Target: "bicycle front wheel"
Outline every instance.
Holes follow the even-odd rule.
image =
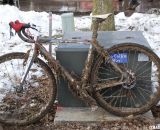
[[[113,66],[101,56],[97,59],[94,65],[91,77],[91,81],[93,85],[96,84],[96,86],[103,89],[98,89],[94,88],[94,96],[97,101],[103,108],[112,113],[120,116],[124,116],[141,114],[147,111],[154,105],[159,101],[160,97],[160,60],[158,56],[149,49],[143,46],[136,44],[121,44],[114,46],[108,50],[109,53],[112,60],[117,63],[117,64],[122,70],[126,75],[124,80],[128,81],[123,84],[107,88],[102,86],[104,83],[107,87],[107,84],[112,84],[117,82],[121,80],[121,74],[117,72]]]
[[[28,125],[32,123],[34,123],[42,118],[48,111],[48,110],[53,104],[56,97],[56,81],[54,76],[51,70],[48,66],[48,65],[38,58],[35,59],[31,68],[24,83],[22,91],[18,91],[17,87],[18,88],[23,75],[24,75],[26,63],[26,57],[25,53],[9,53],[11,54],[7,54],[0,57],[0,122],[3,123],[11,125]]]

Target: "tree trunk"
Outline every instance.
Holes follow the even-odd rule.
[[[109,17],[106,21],[101,24],[99,30],[104,31],[111,31],[115,30],[114,15],[113,4],[112,0],[93,0],[93,12],[92,10],[93,15],[105,14],[109,13],[113,13],[113,16]],[[94,27],[94,23],[93,21],[93,25]]]
[[[123,11],[124,11],[128,8],[129,4],[129,1],[128,0],[124,0]]]

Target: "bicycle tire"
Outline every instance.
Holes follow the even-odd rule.
[[[135,73],[136,79],[135,78],[135,83],[131,85],[126,87],[126,85],[120,85],[115,87],[102,89],[98,90],[98,91],[93,87],[94,93],[93,91],[93,96],[101,107],[114,114],[120,116],[125,116],[142,114],[146,112],[154,105],[159,101],[160,97],[160,60],[158,56],[150,49],[142,45],[125,43],[123,44],[116,45],[107,50],[110,55],[115,62],[119,62],[116,64],[124,71],[130,70]],[[117,72],[114,69],[102,56],[99,56],[95,62],[95,63],[92,70],[91,77],[91,83],[92,85],[102,83],[105,81],[106,84],[120,80],[121,75]],[[114,54],[118,54],[120,56],[122,53],[124,57],[125,52],[127,55],[127,61],[124,60],[123,63],[121,63],[112,57]]]
[[[0,122],[4,124],[21,126],[28,125],[34,123],[38,121],[43,117],[45,116],[49,109],[49,108],[53,107],[54,102],[56,98],[57,87],[56,82],[54,75],[51,70],[45,62],[38,58],[35,59],[33,64],[25,81],[24,88],[23,92],[20,93],[16,91],[16,87],[17,87],[22,75],[23,75],[26,58],[26,54],[24,53],[14,52],[16,53],[11,53],[0,56],[0,93]]]

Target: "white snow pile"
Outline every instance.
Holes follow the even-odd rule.
[[[49,14],[45,12],[41,12],[29,11],[27,12],[21,11],[17,8],[13,6],[5,5],[0,5],[0,55],[1,55],[8,52],[17,51],[23,52],[30,48],[30,44],[26,43],[25,43],[16,35],[10,39],[9,28],[9,22],[12,21],[18,20],[25,23],[29,23],[36,24],[40,30],[41,34],[46,36],[47,35],[48,35],[49,18]],[[160,33],[160,15],[152,14],[144,14],[136,13],[134,14],[130,17],[125,17],[123,13],[119,14],[115,16],[116,29],[119,31],[125,30],[142,31],[145,37],[148,41],[150,45],[156,53],[160,56],[160,37],[159,39]],[[90,29],[91,21],[92,20],[88,17],[75,17],[75,24],[76,30],[85,29],[87,28]],[[52,19],[53,25],[52,29],[53,31],[53,35],[54,35],[61,32],[62,28],[61,21],[61,16],[59,15],[53,14]]]
[[[146,14],[136,13],[134,14],[130,17],[129,18],[125,17],[123,13],[121,13],[115,16],[116,29],[119,31],[125,30],[138,31],[142,31],[143,33],[143,34],[147,40],[154,51],[160,56],[160,24],[160,15],[152,14]]]

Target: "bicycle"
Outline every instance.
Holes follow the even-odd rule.
[[[102,15],[98,15],[92,16],[95,21],[95,25],[93,29],[92,41],[80,41],[83,42],[87,42],[90,46],[83,72],[81,76],[68,72],[45,48],[41,43],[39,37],[35,38],[27,33],[26,29],[35,29],[35,27],[29,24],[21,23],[18,21],[10,23],[11,28],[15,29],[21,39],[32,44],[33,48],[26,53],[21,53],[17,52],[6,54],[0,57],[0,100],[0,114],[1,112],[0,121],[2,123],[12,125],[28,125],[37,121],[44,117],[45,115],[52,106],[56,98],[57,86],[58,77],[62,76],[69,84],[69,88],[73,94],[80,98],[94,110],[99,106],[112,113],[119,116],[125,116],[142,114],[146,112],[160,100],[160,58],[150,49],[141,45],[128,43],[119,44],[108,49],[104,49],[97,40],[99,24],[100,24],[112,14],[106,14]],[[139,54],[145,56],[145,60],[136,63]],[[122,57],[124,58],[122,63],[117,57]]]

